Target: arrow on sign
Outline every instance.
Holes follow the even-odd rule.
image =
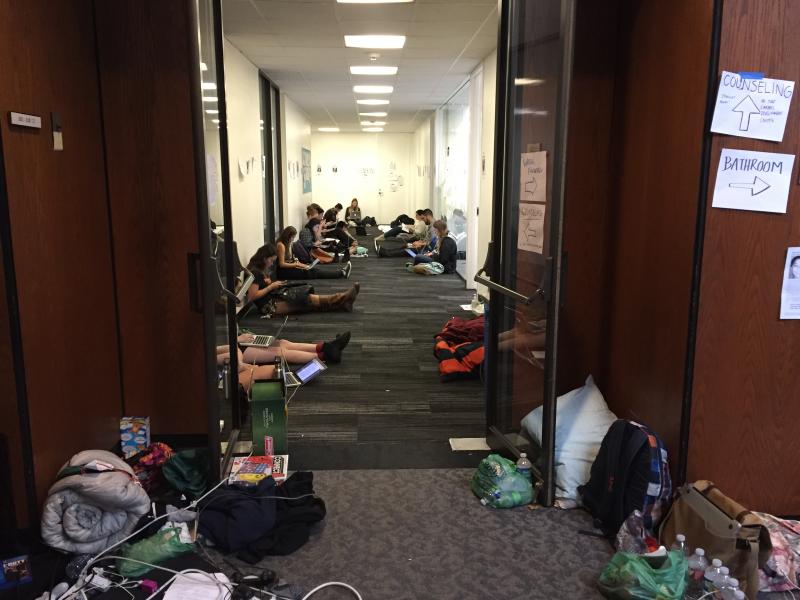
[[[750,96],[748,95],[731,110],[734,112],[740,113],[740,120],[739,131],[745,131],[749,130],[750,122],[750,117],[754,114],[760,114],[760,110]]]
[[[750,189],[751,196],[757,195],[765,191],[772,186],[756,175],[752,183],[730,183],[728,187],[735,188],[739,188]]]

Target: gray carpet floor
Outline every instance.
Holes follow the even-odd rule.
[[[266,558],[254,568],[230,556],[225,559],[246,575],[267,568],[275,570],[281,578],[307,589],[332,580],[348,582],[359,590],[365,600],[512,600],[601,598],[594,583],[612,553],[608,542],[576,533],[591,526],[591,519],[583,510],[527,509],[499,510],[483,507],[468,487],[472,469],[406,469],[394,470],[316,471],[315,492],[326,501],[328,515],[307,544],[290,556]],[[353,598],[345,590],[324,589],[313,597],[317,600]],[[230,575],[233,569],[212,553],[217,563]]]

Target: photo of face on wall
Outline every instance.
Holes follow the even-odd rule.
[[[796,279],[800,280],[800,253],[792,255],[789,262],[789,270],[787,276],[788,279]]]

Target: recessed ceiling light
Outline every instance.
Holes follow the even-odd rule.
[[[339,132],[341,128],[335,127],[320,127],[319,126],[318,131],[323,132]]]
[[[200,68],[201,72],[204,72],[208,70],[208,68],[205,62],[201,62],[200,64]]]
[[[393,66],[350,66],[350,72],[354,75],[396,75],[399,67]]]
[[[386,117],[388,113],[386,112],[363,112],[358,114],[361,116],[364,117]]]
[[[220,120],[218,119],[212,119],[212,123],[217,124],[221,123],[220,122]]]
[[[380,127],[367,127],[362,129],[363,132],[382,132],[384,128]]]
[[[218,114],[219,112],[218,110],[214,109],[207,109],[204,111],[208,114]]]
[[[387,85],[354,85],[353,88],[354,93],[377,94],[389,94],[393,92],[393,86]]]
[[[211,82],[202,82],[201,87],[201,89],[206,90],[216,90],[216,84]]]
[[[344,35],[346,47],[359,48],[399,49],[404,47],[406,36],[402,35]]]
[[[366,127],[377,126],[382,126],[386,125],[386,121],[361,121],[361,125]]]
[[[389,104],[389,100],[379,99],[359,99],[356,104],[367,105],[373,105],[373,106]]]
[[[515,78],[514,83],[517,86],[536,85],[540,85],[546,81],[542,79],[524,78]]]
[[[368,4],[396,3],[409,3],[415,0],[337,0],[338,3]]]
[[[203,96],[202,100],[204,101],[202,102],[216,102],[218,101],[218,97],[212,96]]]

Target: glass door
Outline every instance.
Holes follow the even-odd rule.
[[[567,111],[571,67],[574,0],[503,0],[498,51],[497,128],[492,246],[484,274],[475,279],[490,288],[486,346],[487,424],[489,445],[514,456],[526,451],[534,464],[540,502],[550,506],[554,499],[554,417],[557,337],[561,274],[563,269],[561,232]],[[539,407],[526,428],[522,419]]]

